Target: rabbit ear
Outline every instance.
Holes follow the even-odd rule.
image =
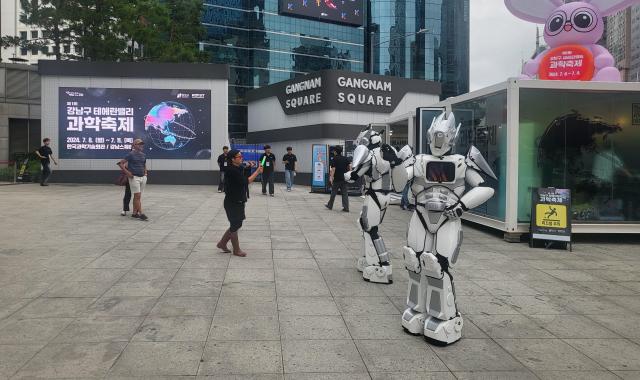
[[[564,5],[564,0],[540,0],[536,1],[528,0],[505,0],[505,4],[509,11],[517,17],[524,20],[536,23],[545,24],[547,19],[557,7]],[[606,2],[608,0],[601,0],[602,2]]]
[[[601,16],[605,17],[613,14],[621,10],[634,4],[640,2],[637,0],[582,0],[591,4],[596,7],[601,11]]]

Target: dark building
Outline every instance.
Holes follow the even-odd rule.
[[[405,78],[441,81],[443,98],[468,92],[469,82],[469,0],[378,0],[371,2],[360,0],[206,0],[203,22],[208,34],[200,46],[211,54],[213,62],[230,65],[229,90],[229,130],[231,138],[244,138],[247,130],[247,91],[323,69],[335,69],[379,74]]]

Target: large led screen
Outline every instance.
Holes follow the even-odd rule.
[[[314,19],[357,26],[363,25],[363,0],[279,0],[279,12],[282,14],[297,16]]]
[[[78,88],[60,87],[59,92],[59,158],[78,159],[111,159],[124,157],[131,148],[134,139],[139,138],[145,140],[145,152],[150,159],[211,159],[211,90],[141,89],[117,88]]]

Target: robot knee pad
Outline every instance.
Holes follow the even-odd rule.
[[[434,317],[430,317],[425,321],[424,328],[424,333],[425,337],[434,341],[440,344],[447,345],[456,342],[461,338],[462,334],[463,320],[460,314],[458,312],[457,316],[449,320],[444,321]]]
[[[392,269],[391,265],[385,265],[381,266],[375,265],[370,265],[365,267],[363,271],[363,279],[375,283],[389,284],[393,283],[392,276]]]
[[[420,263],[423,272],[426,276],[436,278],[442,278],[443,274],[442,268],[437,257],[433,253],[429,252],[423,252],[420,257]]]
[[[420,260],[417,253],[411,248],[406,245],[403,249],[403,256],[406,269],[412,272],[416,273],[420,273]]]

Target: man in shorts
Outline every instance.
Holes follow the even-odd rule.
[[[144,190],[147,180],[146,156],[143,151],[144,149],[144,141],[140,139],[135,139],[132,147],[132,151],[123,159],[118,164],[128,177],[129,179],[129,183],[133,197],[133,206],[132,217],[145,221],[149,219],[142,211],[141,195]]]

